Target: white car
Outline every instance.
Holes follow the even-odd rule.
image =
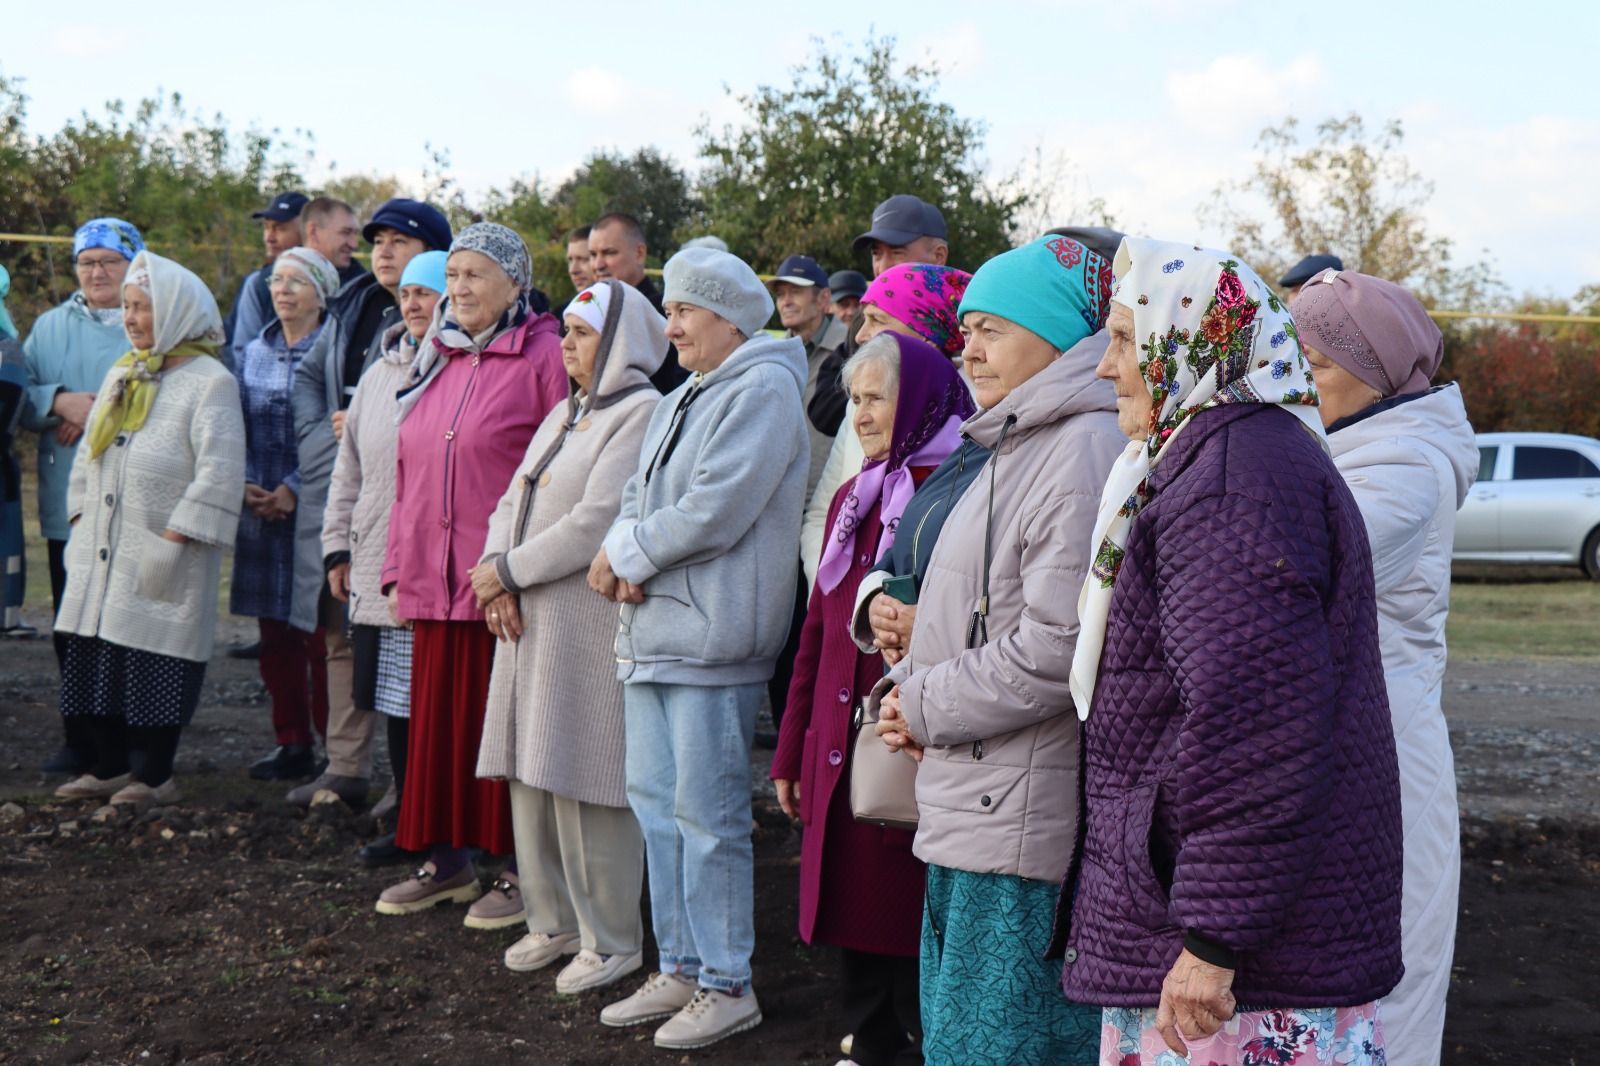
[[[1453,557],[1456,561],[1581,565],[1591,578],[1600,581],[1600,440],[1568,434],[1520,432],[1479,433],[1480,474],[1458,515]]]

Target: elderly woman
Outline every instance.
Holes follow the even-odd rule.
[[[637,465],[645,429],[660,398],[649,379],[661,363],[665,320],[634,287],[610,278],[583,290],[567,305],[562,355],[573,388],[568,400],[545,417],[491,519],[483,559],[472,576],[497,646],[478,766],[481,777],[508,780],[519,870],[526,873],[527,934],[507,950],[504,963],[515,972],[540,969],[567,953],[577,955],[556,977],[556,990],[566,995],[611,984],[641,967],[643,934],[639,904],[644,862],[643,839],[627,800],[624,772],[623,693],[612,648],[617,626],[617,608],[588,589],[586,573],[620,507],[622,488]]]
[[[126,270],[123,298],[128,351],[99,385],[68,492],[67,588],[55,627],[67,637],[60,702],[64,717],[83,720],[96,748],[92,770],[57,790],[57,795],[145,807],[178,800],[172,767],[181,732],[195,712],[215,635],[222,550],[234,542],[244,474],[245,429],[235,380],[216,356],[224,336],[216,303],[201,279],[172,261],[141,251]]]
[[[856,586],[878,555],[897,540],[902,515],[916,487],[959,445],[961,423],[975,411],[969,391],[946,355],[922,341],[888,332],[865,343],[845,365],[842,374],[856,411],[854,425],[867,459],[864,469],[838,490],[830,510],[828,539],[800,639],[790,693],[771,772],[783,810],[806,825],[801,856],[800,933],[804,941],[841,947],[852,1059],[863,1066],[886,1064],[921,1037],[917,1004],[917,962],[923,882],[923,865],[910,853],[911,834],[854,821],[849,800],[852,712],[883,675],[882,658],[856,648],[848,632]]]
[[[1117,386],[1119,425],[1132,440],[1106,482],[1093,535],[1095,569],[1083,583],[1071,691],[1085,723],[1085,811],[1053,946],[1064,954],[1063,988],[1071,1000],[1104,1005],[1101,1061],[1120,1064],[1170,1061],[1383,1064],[1377,1002],[1400,978],[1400,800],[1377,635],[1371,559],[1360,513],[1325,448],[1314,385],[1288,311],[1260,278],[1230,256],[1185,245],[1127,239],[1118,253],[1111,344],[1099,372]]]
[[[991,452],[976,486],[951,505],[923,576],[909,652],[879,685],[878,730],[891,745],[921,758],[916,785],[919,822],[914,850],[929,865],[921,960],[922,1009],[927,1062],[1091,1062],[1098,1039],[1098,1012],[1066,1003],[1056,991],[1057,976],[1042,958],[1074,835],[1079,782],[1077,724],[1071,713],[1067,668],[1079,625],[1074,600],[1063,592],[1089,570],[1088,544],[1099,488],[1123,443],[1116,430],[1113,392],[1094,375],[1103,347],[1110,269],[1104,259],[1069,238],[1048,236],[990,260],[974,275],[960,306],[967,369],[981,410],[962,430]]]
[[[502,856],[513,849],[506,785],[475,778],[495,646],[474,592],[471,572],[482,558],[489,519],[542,420],[568,395],[557,321],[533,306],[544,299],[532,287],[530,252],[516,232],[495,223],[476,223],[455,236],[446,264],[446,297],[435,308],[432,324],[399,397],[395,500],[391,513],[381,582],[396,622],[413,626],[412,693],[407,775],[396,839],[400,848],[431,853],[413,876],[384,890],[376,905],[380,914],[410,914],[447,901],[476,902],[464,920],[470,928],[500,928],[521,923],[525,916],[514,867],[509,865],[482,900],[470,847]]]
[[[292,397],[296,369],[305,358],[320,358],[330,345],[338,344],[338,326],[327,317],[326,305],[340,284],[335,266],[319,252],[303,246],[282,251],[274,262],[268,285],[276,318],[246,345],[234,368],[246,421],[245,511],[239,523],[230,596],[232,614],[257,618],[260,637],[259,673],[271,699],[276,749],[249,767],[252,778],[280,780],[309,776],[315,769],[314,742],[327,728],[328,703],[324,641],[314,610],[294,598],[297,506],[301,486]]]
[[[1385,680],[1397,752],[1403,825],[1402,980],[1382,1001],[1383,1026],[1389,1061],[1423,1066],[1440,1060],[1458,902],[1460,839],[1453,759],[1440,696],[1446,663],[1445,630],[1456,514],[1477,476],[1480,454],[1457,385],[1428,387],[1444,351],[1440,332],[1412,293],[1388,281],[1349,271],[1327,270],[1302,286],[1291,307],[1304,354],[1311,366],[1334,461],[1355,498],[1371,544]]]
[[[410,258],[397,280],[401,320],[383,334],[380,357],[362,374],[348,410],[340,412],[343,424],[320,538],[330,594],[348,606],[353,657],[353,702],[359,710],[384,713],[396,799],[404,788],[410,708],[411,630],[397,625],[387,606],[381,582],[391,510],[394,503],[398,404],[395,393],[403,386],[445,289],[445,251],[428,251]],[[390,833],[362,849],[362,861],[372,866],[405,859]],[[388,794],[373,812],[383,818],[395,808]]]
[[[114,363],[128,350],[123,324],[123,280],[132,258],[145,247],[138,229],[124,220],[109,217],[93,219],[79,227],[73,239],[73,262],[78,288],[61,304],[37,318],[24,344],[27,389],[22,418],[22,427],[38,433],[38,497],[41,532],[46,541],[53,605],[59,611],[65,588],[64,554],[70,531],[65,500],[76,450],[99,386]],[[66,720],[66,745],[44,764],[44,771],[78,773],[91,768],[95,749],[93,739],[84,734],[82,721]],[[64,659],[65,637],[59,633],[54,640],[58,663]]]
[[[861,324],[854,339],[859,345],[884,332],[920,338],[941,351],[952,361],[959,361],[964,344],[957,309],[972,276],[955,268],[923,263],[909,263],[889,268],[869,285],[861,303]],[[854,410],[845,389],[822,387],[835,380],[840,366],[825,363],[819,372],[819,387],[808,409],[808,417],[821,432],[838,433],[820,479],[809,500],[802,531],[802,558],[808,577],[814,580],[827,532],[826,516],[840,487],[862,469],[865,458],[854,432],[839,432],[839,427],[853,424]]]

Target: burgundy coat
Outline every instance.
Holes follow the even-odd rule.
[[[1276,407],[1235,404],[1198,413],[1150,478],[1151,498],[1132,526],[1116,584],[1092,710],[1085,725],[1084,824],[1062,901],[1071,919],[1058,921],[1055,948],[1065,950],[1063,988],[1072,1001],[1109,1006],[1155,1006],[1165,976],[1182,948],[1236,969],[1233,991],[1242,1009],[1355,1006],[1384,996],[1400,979],[1401,820],[1396,757],[1378,642],[1373,570],[1362,516],[1333,462],[1294,416]]]
[[[914,956],[918,953],[924,890],[924,865],[911,854],[914,833],[855,822],[849,810],[849,774],[855,731],[851,723],[857,704],[885,674],[880,654],[863,654],[849,636],[856,588],[873,566],[881,527],[877,503],[862,516],[850,569],[830,593],[814,587],[803,628],[770,777],[800,782],[802,839],[799,929],[803,940],[889,955]],[[853,478],[838,490],[828,512],[827,529],[831,530],[841,503],[855,482]],[[928,471],[915,470],[917,483]]]

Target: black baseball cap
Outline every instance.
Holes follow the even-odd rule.
[[[830,275],[829,286],[835,298],[855,297],[859,298],[865,295],[868,283],[865,277],[861,272],[854,270],[842,270]]]
[[[252,213],[252,219],[269,219],[277,221],[288,221],[298,218],[303,208],[309,201],[309,197],[298,191],[287,191],[276,194],[266,206]]]
[[[1304,284],[1317,274],[1326,269],[1344,270],[1343,263],[1339,257],[1329,254],[1314,254],[1305,257],[1285,274],[1279,281],[1279,286],[1285,288],[1293,288]]]
[[[947,240],[948,234],[944,218],[939,209],[913,195],[901,194],[891,197],[879,204],[873,213],[871,229],[854,240],[852,247],[857,252],[869,249],[874,240],[894,247],[904,246],[926,235]]]
[[[788,256],[782,263],[771,280],[775,283],[780,282],[805,287],[829,288],[829,276],[812,257],[797,254]]]
[[[452,243],[452,231],[448,221],[438,209],[424,202],[403,198],[393,198],[381,205],[363,228],[362,236],[370,245],[380,229],[388,228],[419,239],[432,250],[447,251]]]

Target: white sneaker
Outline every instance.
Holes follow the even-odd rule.
[[[691,1002],[696,995],[697,983],[692,979],[677,975],[657,972],[651,974],[640,988],[627,998],[607,1006],[600,1014],[601,1023],[613,1027],[626,1027],[671,1018]]]
[[[606,956],[584,949],[557,975],[555,985],[557,993],[571,995],[612,984],[642,967],[642,952]]]
[[[656,1031],[654,1041],[656,1047],[685,1050],[706,1047],[727,1037],[756,1027],[763,1019],[753,990],[747,990],[743,996],[734,996],[701,987],[692,1000]]]
[[[131,783],[131,772],[107,779],[99,779],[91,772],[63,784],[56,789],[54,795],[62,799],[104,798],[114,795]]]
[[[153,788],[141,782],[132,781],[109,798],[110,805],[131,805],[141,812],[154,807],[175,804],[182,798],[173,777],[169,776],[167,780],[160,785]]]
[[[528,933],[506,950],[504,960],[506,967],[514,972],[531,972],[545,967],[563,955],[572,954],[579,949],[579,935],[575,933],[558,934]]]

